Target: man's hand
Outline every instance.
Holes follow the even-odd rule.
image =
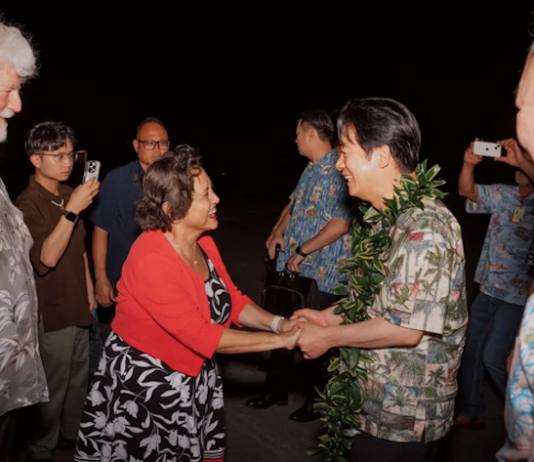
[[[289,319],[294,320],[304,319],[317,325],[325,327],[332,326],[340,325],[344,318],[344,315],[337,315],[332,312],[336,309],[336,306],[333,306],[321,311],[309,309],[304,309],[296,311]]]
[[[325,338],[325,333],[328,328],[323,327],[310,323],[300,325],[300,333],[297,340],[297,345],[303,353],[305,359],[314,359],[319,357],[326,353],[330,348]]]
[[[65,208],[67,210],[77,214],[84,210],[93,202],[93,198],[99,193],[100,183],[93,178],[91,178],[87,183],[80,185],[73,191]]]
[[[306,258],[296,253],[294,253],[290,258],[287,263],[286,266],[288,270],[296,273],[300,273],[301,272],[300,268],[300,264]]]
[[[522,150],[515,139],[511,138],[497,142],[506,150],[507,155],[495,158],[495,161],[502,162],[514,167],[521,167],[528,159],[524,155]]]
[[[295,319],[291,318],[293,319],[284,319],[280,320],[277,327],[279,332],[282,333],[287,332],[293,329],[295,325],[298,325],[302,323],[309,322],[304,318]]]
[[[280,245],[282,250],[285,251],[284,245],[284,241],[283,234],[276,229],[271,232],[266,242],[266,248],[267,246],[269,256],[271,260],[275,258],[276,254],[276,245]]]
[[[96,283],[96,299],[99,304],[104,307],[108,307],[112,305],[113,302],[115,302],[115,298],[113,289],[107,277],[103,277],[101,278],[97,278]]]
[[[478,155],[474,154],[474,143],[471,143],[469,147],[470,148],[467,148],[464,154],[464,164],[466,164],[474,166],[478,164],[483,160],[483,156]],[[475,140],[476,142],[480,139],[476,138]]]
[[[286,332],[280,334],[281,339],[282,338],[285,349],[290,350],[294,349],[300,336],[301,331],[300,326],[304,323],[297,323],[300,325],[295,325],[292,329]]]

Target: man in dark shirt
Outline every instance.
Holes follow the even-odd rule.
[[[136,220],[135,209],[135,203],[141,192],[140,178],[153,161],[168,151],[170,142],[167,132],[161,121],[154,118],[147,118],[138,126],[133,146],[138,156],[138,160],[113,170],[108,174],[103,182],[100,193],[91,217],[95,225],[93,235],[93,257],[95,269],[96,289],[96,299],[101,306],[108,307],[112,305],[115,300],[117,283],[120,278],[122,267],[132,245],[141,232],[140,228]]]
[[[30,457],[34,460],[51,460],[60,435],[67,442],[75,442],[88,384],[89,328],[92,324],[91,311],[97,306],[90,274],[84,240],[85,234],[83,223],[77,216],[89,206],[99,190],[99,183],[92,179],[74,190],[63,183],[70,177],[77,154],[73,149],[76,143],[74,132],[68,125],[57,122],[45,122],[36,125],[31,129],[24,147],[35,169],[35,175],[31,177],[29,185],[17,199],[15,205],[20,208],[34,241],[30,254],[36,281],[40,318],[39,339],[42,359],[50,393],[50,402],[36,405],[28,448]]]

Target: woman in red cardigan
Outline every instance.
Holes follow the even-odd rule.
[[[119,281],[116,315],[86,402],[77,442],[75,461],[109,461],[113,460],[142,461],[222,461],[224,457],[224,413],[221,375],[214,353],[245,353],[294,348],[298,335],[296,323],[266,312],[241,293],[230,279],[214,241],[203,233],[217,228],[216,207],[219,201],[194,149],[182,144],[154,162],[144,175],[143,184],[144,195],[137,205],[138,220],[144,231],[131,248]],[[230,324],[249,326],[267,332],[249,332],[231,329]]]

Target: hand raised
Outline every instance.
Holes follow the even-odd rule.
[[[471,143],[464,153],[464,163],[467,164],[475,166],[483,160],[483,156],[478,155],[474,154],[474,143]],[[476,142],[480,139],[476,138],[475,140]]]
[[[86,209],[92,202],[94,197],[99,193],[100,183],[93,178],[91,178],[87,183],[79,185],[72,193],[66,206],[65,209],[74,213],[78,214],[82,211]]]
[[[512,138],[500,141],[499,143],[506,151],[507,155],[496,158],[495,157],[495,161],[502,162],[506,163],[514,167],[519,167],[527,160],[522,150],[516,140]]]

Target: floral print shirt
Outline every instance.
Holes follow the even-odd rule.
[[[381,317],[395,325],[422,331],[424,335],[416,347],[395,347],[361,351],[374,359],[365,365],[369,380],[360,384],[364,399],[362,411],[362,431],[382,439],[400,442],[429,442],[443,437],[449,430],[452,424],[457,383],[456,379],[463,350],[467,320],[467,309],[465,279],[465,259],[460,225],[441,201],[423,200],[424,210],[413,208],[401,215],[391,231],[392,243],[382,256],[388,273],[374,304],[368,311],[371,318]],[[366,217],[377,212],[371,208]]]
[[[523,307],[526,301],[529,287],[532,278],[529,274],[530,266],[527,261],[527,255],[534,237],[534,194],[529,195],[525,199],[521,199],[518,186],[498,184],[499,185],[478,185],[478,198],[477,202],[466,200],[466,209],[467,213],[492,214],[474,280],[480,284],[480,291],[489,296]]]
[[[285,251],[280,251],[277,263],[277,271],[283,271],[288,260],[294,253],[296,248],[315,236],[334,218],[338,218],[351,222],[352,216],[345,204],[348,197],[347,187],[340,173],[335,167],[337,159],[337,150],[332,150],[323,156],[317,164],[309,163],[303,173],[291,197],[290,208],[291,216],[284,237],[284,243]],[[348,277],[339,274],[339,269],[344,266],[350,256],[352,240],[350,231],[334,242],[310,254],[300,263],[301,275],[316,279],[319,291],[334,294],[341,281]]]
[[[15,409],[48,400],[48,391],[38,345],[38,305],[32,265],[29,256],[33,241],[20,211],[11,203],[3,182],[0,179],[0,416]]]
[[[517,337],[513,354],[513,362],[507,385],[505,412],[505,423],[507,431],[507,438],[504,446],[496,455],[498,461],[503,462],[522,461],[520,462],[534,461],[533,435],[534,431],[534,296],[530,296],[526,305],[520,329]]]

